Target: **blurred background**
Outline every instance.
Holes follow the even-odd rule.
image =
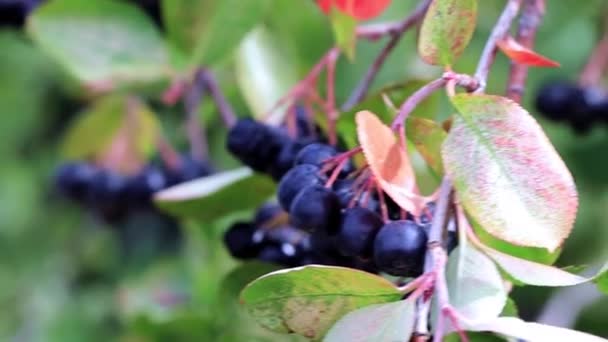
[[[229,0],[0,0],[0,341],[274,341],[292,339],[261,330],[238,306],[238,292],[247,281],[275,267],[258,263],[244,266],[225,251],[221,236],[232,221],[253,215],[251,208],[240,207],[238,198],[222,204],[227,214],[213,219],[172,218],[152,209],[140,211],[118,221],[61,197],[55,186],[56,168],[80,156],[79,146],[107,133],[102,121],[89,125],[88,135],[69,133],[76,120],[100,109],[110,96],[120,99],[134,99],[157,121],[170,144],[182,154],[188,150],[185,107],[162,100],[172,80],[203,64],[215,73],[222,90],[241,117],[263,112],[311,68],[333,43],[331,26],[312,0],[257,0],[252,2]],[[581,200],[576,226],[557,263],[561,267],[595,265],[608,257],[608,160],[608,139],[605,122],[595,121],[586,132],[575,131],[568,123],[549,121],[534,112],[534,95],[543,82],[556,79],[575,80],[602,34],[602,21],[608,13],[603,0],[549,2],[538,34],[536,51],[562,63],[560,69],[534,69],[530,72],[524,105],[536,116],[575,177]],[[562,318],[575,328],[608,338],[608,299],[595,294],[592,285],[568,294],[544,288],[520,287],[512,292],[521,316],[529,320]],[[407,32],[375,81],[372,94],[393,83],[436,77],[441,71],[424,65],[416,56],[415,33]],[[204,101],[197,112],[209,144],[208,164],[215,170],[227,170],[239,166],[224,150],[225,129],[211,101]],[[384,43],[360,41],[354,62],[341,57],[337,72],[337,97],[343,103]],[[485,40],[506,1],[480,0],[477,32],[455,69],[472,74]],[[503,94],[509,62],[500,54],[490,77],[489,93]],[[401,19],[417,4],[412,0],[399,0],[375,21]],[[574,305],[553,309],[552,317],[541,316],[551,296],[561,296],[582,305],[578,316]],[[450,110],[443,102],[435,110],[445,117]],[[153,148],[146,156],[158,158]]]

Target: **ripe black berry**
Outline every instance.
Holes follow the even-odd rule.
[[[309,164],[314,165],[320,167],[323,165],[323,162],[337,155],[338,153],[335,148],[329,145],[320,143],[313,143],[303,148],[297,155],[295,159],[295,165]]]
[[[253,222],[256,227],[262,227],[266,225],[275,218],[275,217],[283,212],[282,208],[278,204],[273,202],[269,202],[261,206],[257,211],[254,217],[254,221]]]
[[[88,163],[82,162],[72,162],[61,165],[57,170],[55,177],[55,182],[58,189],[63,195],[70,199],[77,201],[82,201],[86,199],[92,180],[99,171],[96,167]]]
[[[132,177],[129,181],[127,194],[130,204],[135,207],[145,207],[149,205],[153,194],[167,187],[168,183],[165,174],[161,168],[151,165],[149,165],[138,174]]]
[[[346,256],[358,256],[363,258],[367,258],[371,257],[375,238],[378,231],[383,224],[381,217],[374,212],[368,209],[360,207],[354,207],[345,210],[342,215],[337,237],[337,241],[338,247],[341,253]]]
[[[127,211],[128,207],[128,179],[121,175],[108,170],[102,170],[95,175],[91,182],[89,189],[87,198],[89,203],[96,208],[101,216],[108,221],[115,221],[123,218]]]
[[[339,200],[335,193],[331,190],[326,188],[321,185],[314,185],[305,188],[299,192],[293,200],[289,211],[292,224],[296,227],[309,232],[325,229],[335,229],[338,221],[340,208]]]
[[[212,169],[210,165],[202,161],[198,161],[187,155],[181,157],[179,168],[176,170],[166,170],[166,178],[169,186],[175,185],[180,183],[185,182],[206,176],[212,173]]]
[[[293,168],[283,176],[278,186],[278,192],[277,194],[280,205],[286,210],[290,209],[293,200],[300,191],[305,188],[316,185],[322,185],[324,182],[324,177],[320,173],[319,167],[312,165],[307,164],[303,165],[299,165]]]
[[[374,261],[378,268],[382,271],[395,276],[400,276],[415,277],[422,273],[427,241],[427,235],[423,228],[410,220],[401,220],[388,223],[381,228],[374,242]]]
[[[255,232],[255,228],[252,224],[245,222],[237,222],[230,227],[224,234],[224,242],[230,253],[233,257],[240,259],[247,259],[256,257],[260,251],[260,245],[253,242],[253,235]]]
[[[287,141],[282,147],[274,162],[271,166],[269,170],[270,175],[276,180],[280,180],[294,165],[294,162],[297,154],[306,146],[312,142],[307,139],[300,139],[295,141]]]
[[[536,100],[536,108],[550,119],[559,120],[566,119],[586,110],[583,90],[579,87],[577,85],[565,82],[555,82],[543,86],[538,92]]]
[[[289,142],[289,138],[277,129],[251,119],[240,119],[229,131],[227,139],[227,149],[246,165],[259,172],[268,172],[278,155],[283,145]]]
[[[342,208],[347,208],[352,200],[353,200],[355,196],[354,181],[350,179],[339,179],[334,182],[332,187],[335,193],[338,197],[340,204]]]

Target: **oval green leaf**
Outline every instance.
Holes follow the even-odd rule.
[[[408,341],[412,333],[415,320],[415,301],[411,300],[404,300],[385,304],[377,304],[365,307],[349,313],[340,320],[333,326],[324,339],[325,342],[340,342],[344,341],[355,342],[398,341]]]
[[[249,107],[256,118],[262,119],[289,90],[298,80],[295,57],[289,53],[279,36],[264,26],[259,26],[247,35],[237,50],[235,60],[236,74],[238,85]],[[281,124],[286,112],[285,108],[277,108],[268,119],[269,124]]]
[[[209,222],[222,217],[230,213],[241,210],[249,210],[254,208],[274,194],[275,185],[271,179],[262,175],[254,174],[248,167],[216,174],[180,184],[157,193],[154,198],[156,205],[161,209],[172,215],[203,220]]]
[[[257,0],[253,1],[231,0],[222,0],[220,1],[213,1],[214,4],[210,10],[210,12],[206,17],[201,13],[201,20],[204,24],[196,34],[196,43],[192,58],[191,65],[207,65],[214,64],[223,60],[234,50],[245,36],[249,32],[264,19],[270,4],[270,0]]]
[[[464,316],[472,320],[485,319],[493,317],[498,317],[502,311],[507,301],[507,294],[503,284],[503,280],[497,268],[490,258],[473,247],[463,249],[459,247],[450,254],[446,270],[446,276],[451,304]]]
[[[420,32],[418,44],[418,50],[422,59],[429,64],[436,65],[451,66],[464,50],[468,44],[472,36],[475,29],[477,17],[477,0],[433,0],[425,16]]]
[[[249,284],[241,293],[241,301],[259,324],[271,330],[283,333],[296,333],[315,340],[322,338],[332,325],[348,312],[373,304],[392,302],[400,299],[402,295],[392,283],[385,279],[375,275],[361,271],[347,268],[312,265],[302,267],[278,271],[266,275]]]
[[[81,0],[58,0],[47,2],[35,11],[28,21],[28,32],[37,44],[79,80],[86,83],[108,82],[111,88],[118,83],[125,83],[157,80],[170,75],[170,71],[168,54],[163,39],[153,23],[145,14],[135,7],[122,1],[108,0],[99,1]]]
[[[92,107],[79,115],[76,119],[70,126],[62,142],[62,152],[65,157],[71,159],[85,159],[102,150],[110,143],[112,139],[117,133],[124,121],[126,108],[126,98],[121,96],[109,96],[100,99],[94,103]]]
[[[459,112],[441,150],[446,173],[453,182],[459,199],[469,215],[483,228],[496,237],[516,245],[543,248],[553,251],[559,248],[572,229],[578,205],[577,194],[572,176],[537,122],[519,105],[504,97],[489,95],[458,94],[451,100]]]
[[[417,150],[439,179],[443,174],[443,162],[441,156],[441,147],[447,135],[447,134],[439,124],[432,120],[413,116],[415,117],[409,117],[406,121],[406,138],[413,143]]]

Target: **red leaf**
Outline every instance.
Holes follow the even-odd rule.
[[[367,20],[375,17],[381,14],[390,4],[391,0],[317,0],[317,3],[323,12],[327,14],[329,13],[333,4],[342,12],[359,20]]]
[[[517,63],[537,67],[560,67],[559,63],[543,56],[521,45],[510,36],[509,36],[504,39],[497,42],[498,47],[512,60]]]
[[[361,111],[356,114],[357,134],[366,160],[374,176],[383,190],[390,197],[402,208],[415,215],[419,214],[427,198],[425,198],[416,194],[416,181],[414,171],[406,151],[398,142],[393,131],[389,127],[382,123],[376,115],[368,111]]]

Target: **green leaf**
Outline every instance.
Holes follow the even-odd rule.
[[[92,107],[77,117],[76,121],[71,124],[62,142],[62,151],[64,156],[69,159],[85,159],[99,152],[107,147],[120,128],[124,121],[126,106],[126,98],[121,96],[109,96],[101,99],[94,103]]]
[[[459,113],[443,145],[442,156],[446,173],[453,182],[459,199],[471,218],[492,235],[515,245],[544,248],[551,252],[559,248],[572,229],[578,204],[577,195],[572,176],[536,121],[519,105],[506,98],[490,95],[458,94],[451,99]]]
[[[595,280],[594,280],[599,290],[605,294],[608,294],[608,263],[606,263]]]
[[[277,270],[279,268],[277,265],[255,261],[251,261],[239,265],[229,272],[223,279],[220,286],[221,292],[225,296],[226,300],[236,300],[244,287],[249,283],[263,275]]]
[[[411,300],[403,300],[392,303],[371,305],[349,313],[341,319],[333,326],[324,339],[327,342],[340,342],[344,341],[357,342],[392,341],[408,341],[412,334],[415,320],[415,301]]]
[[[196,46],[193,52],[191,65],[207,65],[214,64],[221,61],[225,58],[234,50],[249,31],[262,21],[267,12],[271,1],[267,0],[244,1],[240,0],[224,0],[220,1],[215,1],[213,6],[203,25],[202,31],[197,32]]]
[[[222,1],[214,0],[163,0],[161,4],[162,15],[166,31],[166,35],[169,43],[184,53],[191,54],[193,51],[199,35],[204,29],[210,18],[213,14],[216,7]]]
[[[441,156],[441,147],[447,135],[443,128],[439,124],[432,120],[416,117],[411,117],[406,120],[406,138],[413,143],[417,150],[439,179],[443,174],[443,162]]]
[[[605,339],[585,333],[559,327],[552,326],[531,322],[527,322],[515,317],[500,317],[489,320],[478,321],[478,322],[463,320],[460,322],[465,330],[478,331],[491,331],[502,335],[509,336],[528,341],[566,341],[589,342],[605,342]]]
[[[487,319],[493,317],[498,317],[502,311],[507,301],[507,294],[503,284],[502,278],[492,260],[472,246],[463,250],[459,247],[452,252],[449,257],[446,271],[446,276],[451,304],[456,308],[459,313],[472,320]]]
[[[513,317],[518,317],[519,315],[517,304],[515,302],[511,297],[507,297],[507,300],[505,305],[500,315],[500,316]]]
[[[278,101],[298,80],[295,57],[286,50],[281,38],[264,26],[259,26],[247,35],[237,50],[235,62],[237,82],[254,117],[260,119],[264,117]],[[269,118],[269,123],[278,124],[282,122],[286,112],[284,108],[278,108]]]
[[[353,17],[345,13],[340,11],[333,7],[330,17],[336,43],[336,44],[345,54],[349,59],[353,60],[355,55],[355,49],[357,36],[356,33],[357,20]]]
[[[365,272],[347,268],[314,265],[278,271],[264,276],[256,280],[247,286],[241,294],[241,301],[259,324],[274,331],[285,333],[296,333],[312,339],[320,339],[337,320],[347,313],[359,308],[374,304],[391,302],[399,300],[402,296],[395,286],[386,279]]]
[[[198,219],[211,222],[235,211],[252,209],[273,195],[275,190],[275,185],[271,179],[263,175],[255,174],[248,168],[241,168],[235,170],[227,171],[180,184],[158,192],[154,198],[156,205],[167,213],[178,216]]]
[[[168,54],[161,36],[152,22],[145,14],[135,7],[122,1],[108,0],[57,0],[48,2],[38,8],[28,20],[28,32],[37,44],[64,67],[81,82],[102,84],[106,87],[114,87],[117,83],[146,82],[168,77],[171,73]]]
[[[464,50],[468,44],[472,36],[475,29],[477,17],[477,0],[433,0],[426,14],[420,31],[420,35],[418,43],[418,50],[422,59],[429,64],[436,65],[451,66]]]

